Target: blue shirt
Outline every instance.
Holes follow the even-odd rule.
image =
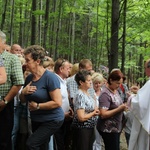
[[[55,74],[47,70],[46,70],[40,79],[36,81],[32,81],[33,75],[31,74],[27,77],[25,83],[25,87],[31,80],[33,86],[36,86],[37,90],[33,94],[25,95],[26,99],[29,101],[34,101],[38,103],[42,103],[47,102],[52,100],[49,94],[49,92],[59,88],[60,90],[60,84],[58,79]],[[42,122],[49,121],[53,120],[60,121],[64,119],[64,115],[63,111],[61,107],[58,107],[58,108],[47,110],[41,110],[31,111],[30,113],[32,122],[33,121]]]

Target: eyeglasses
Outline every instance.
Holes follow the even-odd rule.
[[[62,61],[59,66],[60,68],[62,66],[64,62],[66,62],[65,58],[64,60],[63,58]]]

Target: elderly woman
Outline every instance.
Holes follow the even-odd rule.
[[[43,64],[43,67],[47,69],[52,72],[54,71],[54,64],[55,64],[52,58],[48,56],[45,56]]]
[[[104,80],[103,75],[97,72],[94,72],[92,75],[93,88],[94,88],[96,98],[97,102],[97,107],[99,107],[99,104],[98,99],[101,93],[103,84],[104,84]],[[101,150],[102,143],[102,139],[95,126],[95,140],[93,144],[93,150]]]
[[[79,87],[77,88],[79,88],[74,100],[74,116],[72,125],[74,134],[73,135],[73,146],[74,150],[92,150],[94,140],[95,140],[94,132],[94,128],[96,124],[97,120],[97,117],[95,116],[99,115],[99,111],[97,106],[96,105],[96,99],[93,99],[88,92],[88,89],[91,88],[92,82],[90,72],[85,70],[81,70],[83,71],[80,71],[76,74],[75,79]]]
[[[101,94],[99,98],[100,116],[98,120],[97,127],[98,130],[103,139],[105,146],[105,150],[119,150],[120,148],[119,144],[120,142],[120,135],[122,124],[122,117],[123,111],[127,108],[126,104],[123,104],[122,100],[117,90],[119,87],[121,83],[122,79],[122,75],[121,71],[117,70],[112,72],[111,72],[108,78],[108,85],[104,88],[103,89]]]
[[[60,128],[62,124],[64,119],[64,115],[63,111],[61,107],[62,103],[62,99],[60,89],[60,84],[58,79],[55,74],[47,70],[43,67],[43,61],[45,56],[45,52],[43,48],[37,45],[33,45],[33,46],[28,47],[24,52],[26,63],[26,65],[27,69],[32,73],[26,78],[24,88],[21,93],[21,101],[28,101],[29,103],[29,108],[31,117],[32,129],[33,134],[28,138],[27,142],[27,146],[29,150],[47,150],[50,137],[52,135]]]

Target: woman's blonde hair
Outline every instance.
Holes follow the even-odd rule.
[[[43,63],[43,67],[46,68],[50,66],[53,70],[54,67],[54,62],[52,58],[47,56],[45,56]]]
[[[97,72],[94,72],[92,75],[92,81],[93,83],[97,81],[101,83],[104,81],[103,75]]]
[[[70,74],[70,76],[72,76],[76,74],[79,70],[79,63],[74,63],[76,64],[73,64]]]
[[[16,55],[18,56],[21,63],[21,65],[25,64],[25,58],[20,54]]]

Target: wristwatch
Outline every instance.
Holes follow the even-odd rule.
[[[4,99],[3,100],[6,105],[8,104],[8,101]]]
[[[41,109],[40,108],[39,103],[37,103],[37,110]]]

